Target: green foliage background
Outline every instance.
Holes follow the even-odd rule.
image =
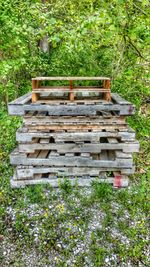
[[[112,90],[117,91],[139,105],[143,99],[148,90],[147,85],[149,61],[148,48],[148,44],[150,40],[149,33],[150,16],[149,11],[149,0],[138,1],[128,0],[130,1],[119,0],[107,1],[85,0],[81,1],[69,0],[38,1],[36,0],[0,0],[0,7],[1,12],[0,17],[1,30],[0,35],[0,55],[1,59],[0,68],[0,76],[1,80],[0,93],[0,101],[5,102],[9,101],[23,94],[31,89],[30,81],[32,77],[39,75],[58,75],[99,76],[106,75],[112,77]],[[47,35],[50,49],[49,53],[45,53],[40,50],[38,43]],[[135,95],[141,96],[141,100],[136,101]]]

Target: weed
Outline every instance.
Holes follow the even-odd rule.
[[[59,183],[59,187],[62,191],[63,194],[71,194],[72,190],[72,186],[70,181],[68,180],[70,179],[64,178],[65,179],[61,182],[60,180]]]
[[[95,198],[97,199],[107,201],[105,200],[109,201],[111,200],[113,192],[112,190],[112,186],[108,184],[104,183],[100,183],[96,181],[97,182],[93,182],[92,187],[93,185],[93,199]]]

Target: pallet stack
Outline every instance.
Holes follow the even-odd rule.
[[[92,180],[98,179],[101,182],[111,183],[115,187],[128,187],[128,175],[135,173],[132,154],[139,151],[139,143],[135,139],[135,133],[127,124],[126,117],[134,114],[135,107],[115,93],[110,93],[110,79],[105,77],[37,77],[32,80],[32,92],[21,97],[10,103],[8,107],[10,115],[14,115],[23,116],[23,126],[16,132],[16,138],[19,144],[17,148],[11,153],[10,158],[11,164],[17,166],[11,182],[12,187],[21,187],[29,184],[46,183],[50,183],[53,187],[58,186],[60,180],[67,177],[73,185],[77,181],[80,186],[89,186]],[[81,86],[84,80],[91,80],[98,83],[98,86]],[[69,82],[69,86],[48,85],[53,81],[58,81],[58,83],[65,81]],[[78,82],[81,85],[74,84]]]

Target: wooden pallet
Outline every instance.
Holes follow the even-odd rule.
[[[90,186],[91,182],[96,179],[100,182],[112,183],[115,188],[125,187],[128,186],[128,175],[133,174],[134,172],[132,153],[139,151],[139,144],[135,139],[135,132],[127,125],[125,116],[134,114],[136,107],[115,93],[112,93],[110,98],[110,80],[105,77],[102,78],[103,82],[103,88],[93,86],[88,87],[78,87],[73,85],[73,80],[99,80],[100,77],[38,77],[32,79],[33,91],[9,103],[8,108],[10,115],[23,115],[23,127],[17,131],[16,138],[19,143],[18,148],[13,151],[10,156],[10,160],[11,164],[16,166],[16,170],[11,182],[11,187],[21,187],[30,184],[49,183],[56,188],[65,176],[70,180],[71,184],[75,184],[77,179],[79,186]],[[70,86],[59,86],[47,87],[41,83],[51,80],[65,80],[70,81]]]
[[[114,172],[108,176],[108,172],[101,172],[97,177],[93,176],[85,176],[87,175],[77,177],[73,176],[67,177],[67,181],[68,179],[70,181],[72,185],[74,185],[78,184],[78,186],[91,186],[92,181],[96,181],[102,183],[107,183],[112,184],[114,188],[120,188],[127,187],[129,182],[128,180],[128,176],[127,175],[123,175],[119,172]],[[34,177],[24,176],[20,177],[17,171],[15,173],[11,180],[11,186],[15,188],[16,187],[25,187],[26,185],[45,184],[49,183],[52,187],[58,187],[60,183],[64,182],[64,177],[60,176],[60,177],[52,175],[48,173],[38,174],[34,174]]]
[[[24,143],[19,144],[19,151],[25,153],[33,153],[37,151],[38,150],[50,150],[55,153],[55,155],[63,153],[85,153],[87,154],[92,153],[96,154],[99,153],[104,150],[112,150],[121,151],[124,153],[129,153],[138,152],[139,150],[139,142],[137,141],[133,141],[123,142],[118,138],[108,137],[104,137],[99,139],[98,142],[94,143],[89,141],[82,141],[79,139],[76,141],[64,141],[55,142],[54,138],[49,138],[45,139],[41,138],[37,138],[32,141],[32,143]]]
[[[113,112],[99,112],[102,113],[96,116],[50,116],[46,113],[48,112],[29,111],[24,115],[23,119],[23,123],[28,127],[36,125],[36,126],[43,125],[48,125],[53,127],[56,126],[66,127],[70,126],[70,130],[72,126],[85,126],[89,127],[91,125],[94,130],[95,125],[96,126],[111,125],[117,124],[118,125],[127,125],[126,121],[124,116],[119,116]]]
[[[108,102],[104,100],[88,100],[88,102],[84,101],[80,102],[76,101],[72,102],[68,101],[54,101],[53,103],[53,100],[49,103],[42,104],[37,102],[36,103],[32,103],[31,98],[31,93],[29,93],[13,101],[8,104],[8,110],[10,115],[16,115],[20,116],[25,115],[27,111],[32,111],[45,112],[45,111],[51,116],[95,116],[101,114],[102,111],[106,111],[104,112],[110,111],[117,112],[118,115],[130,115],[134,114],[135,110],[135,106],[133,105],[129,102],[120,97],[118,94],[114,93],[111,94],[111,100],[112,101]]]
[[[98,176],[103,174],[106,173],[108,174],[108,172],[107,168],[100,168],[80,167],[52,167],[46,166],[48,167],[42,166],[28,166],[22,165],[16,167],[16,173],[19,180],[29,179],[33,179],[36,177],[35,176],[40,178],[41,179],[43,177],[48,178],[57,176],[60,177],[85,177],[98,177]],[[121,175],[126,175],[133,174],[135,169],[133,165],[132,168],[126,169],[121,169],[121,172],[118,167],[118,169],[114,168],[110,168],[109,171],[110,172],[120,172]]]
[[[38,101],[43,101],[40,103],[45,103],[45,100],[50,100],[52,96],[56,93],[62,92],[62,96],[70,101],[78,100],[78,97],[83,99],[87,97],[90,93],[90,97],[93,97],[92,92],[93,94],[98,93],[100,93],[98,97],[103,99],[107,101],[110,101],[111,97],[110,92],[110,79],[106,77],[37,77],[32,79],[32,103],[34,103]],[[81,81],[84,80],[90,80],[103,81],[103,88],[100,88],[100,86],[73,86],[73,81]],[[43,86],[42,83],[46,81],[69,81],[69,86]],[[47,99],[41,97],[41,93],[42,95],[44,93],[48,93],[49,95]]]
[[[79,131],[73,131],[64,129],[60,130],[47,130],[42,131],[38,130],[35,129],[31,130],[27,127],[24,126],[17,131],[16,134],[16,140],[21,143],[29,143],[33,142],[33,140],[38,138],[42,138],[44,143],[48,141],[46,140],[52,138],[54,142],[77,142],[79,143],[84,142],[88,142],[95,143],[99,142],[100,138],[116,138],[123,142],[130,142],[135,141],[135,133],[133,129],[132,129],[128,126],[127,125],[123,128],[117,125],[111,126],[111,130],[108,126],[109,125],[104,125],[101,131],[96,131],[92,129],[85,130]]]
[[[119,151],[103,151],[100,153],[90,153],[86,152],[80,153],[76,152],[74,153],[70,152],[66,153],[62,153],[54,152],[50,150],[38,150],[34,153],[23,153],[19,152],[18,148],[11,153],[10,157],[10,161],[12,165],[25,165],[32,166],[30,165],[37,166],[47,166],[80,167],[106,168],[109,170],[111,168],[127,169],[132,168],[133,162],[132,155],[128,153],[124,153]]]

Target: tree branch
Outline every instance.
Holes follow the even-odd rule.
[[[130,37],[128,36],[127,36],[129,40],[130,45],[134,48],[134,51],[135,49],[139,57],[143,58],[144,60],[149,62],[149,60],[148,60],[143,56],[139,50],[135,45],[135,43],[134,45]]]
[[[142,14],[147,15],[142,9],[133,2],[133,5],[140,11],[142,12],[140,13],[144,13]]]

